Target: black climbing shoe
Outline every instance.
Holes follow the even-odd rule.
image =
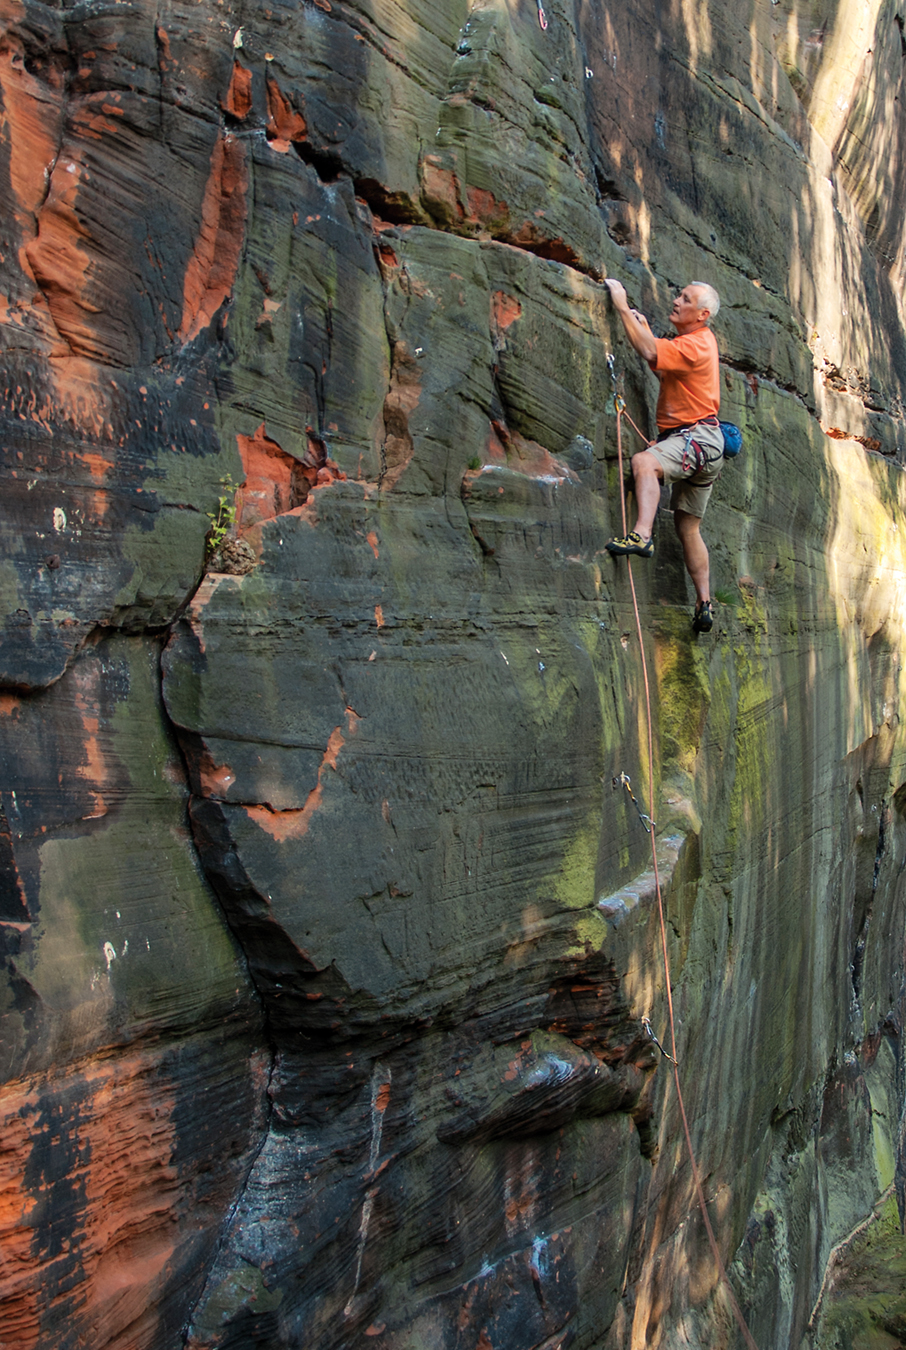
[[[611,554],[618,555],[634,554],[646,558],[652,557],[654,552],[653,539],[644,540],[636,531],[631,531],[624,537],[617,537],[609,541],[605,546]]]
[[[711,600],[707,600],[697,603],[692,620],[692,627],[695,632],[699,633],[710,632],[713,626],[713,614]]]

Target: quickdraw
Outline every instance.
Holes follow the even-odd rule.
[[[654,1032],[649,1020],[647,1017],[641,1017],[641,1024],[650,1039],[657,1047],[661,1052],[662,1056],[675,1065],[678,1065],[678,1061],[665,1049]]]
[[[614,790],[624,786],[636,810],[646,832],[655,832],[657,823],[648,815],[642,811],[641,807],[632,790],[630,777],[624,772],[612,778],[612,786]]]

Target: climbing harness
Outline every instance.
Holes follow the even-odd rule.
[[[699,473],[723,455],[721,450],[712,456],[708,455],[702,445],[693,438],[693,427],[686,432],[683,451],[682,468],[684,473],[690,472]]]
[[[701,421],[687,426],[672,427],[659,433],[657,443],[670,437],[680,435],[684,438],[683,445],[682,470],[684,474],[700,472],[719,459],[726,453],[722,448],[711,453],[692,437],[697,426],[703,423],[716,427],[730,426],[720,422],[713,416],[700,419]]]
[[[654,1034],[647,1019],[642,1020],[643,1026],[672,1064],[674,1081],[696,1196],[720,1279],[725,1286],[733,1314],[748,1350],[758,1350],[741,1311],[719,1250],[707,1207],[703,1184],[695,1156],[680,1080],[677,1056],[676,1033],[663,898],[659,878],[654,819],[644,815],[636,802],[637,808],[650,837],[669,1019],[671,1054],[664,1051]],[[627,533],[626,493],[624,479],[621,421],[625,416],[646,446],[651,443],[632,420],[627,411],[625,401],[619,390],[613,355],[609,353],[607,360],[613,386],[613,406],[616,416],[616,431],[623,535]],[[632,569],[631,558],[626,558],[641,660],[646,706],[649,791],[653,791],[654,777],[653,734],[649,678],[639,610]],[[622,774],[613,780],[614,788],[625,785],[635,803],[627,775]]]

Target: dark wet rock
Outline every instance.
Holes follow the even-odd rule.
[[[720,1249],[758,1344],[821,1350],[811,1318],[829,1256],[888,1188],[906,1205],[904,918],[904,420],[902,23],[888,6],[602,6],[335,0],[282,4],[56,5],[8,0],[0,49],[0,324],[5,396],[0,414],[0,898],[4,1333],[34,1350],[341,1346],[607,1350],[738,1346],[699,1219],[671,1070],[653,1038],[678,1059],[687,1117]],[[628,571],[604,547],[621,525],[614,390],[640,430],[621,422],[624,457],[652,431],[655,379],[625,342],[600,278],[616,274],[662,334],[673,288],[698,277],[718,286],[723,415],[745,428],[744,455],[724,469],[706,519],[716,605],[713,635],[691,641],[688,578],[665,510],[652,559]],[[893,1303],[875,1325],[898,1336]]]
[[[615,1071],[562,1036],[535,1032],[527,1040],[481,1050],[452,1089],[454,1104],[462,1109],[451,1122],[438,1126],[438,1138],[445,1143],[467,1143],[498,1137],[542,1134],[565,1124],[577,1115],[603,1115],[616,1110],[629,1110],[636,1102],[643,1082],[640,1074],[634,1090]]]

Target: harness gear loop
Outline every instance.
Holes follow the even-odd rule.
[[[711,454],[697,441],[693,437],[693,433],[697,424],[663,433],[658,437],[658,441],[670,434],[685,433],[683,449],[682,468],[684,473],[692,469],[695,473],[699,473],[722,455],[722,451]],[[717,424],[717,418],[704,418],[702,422]],[[689,446],[693,449],[690,455]]]
[[[682,469],[684,473],[694,464],[695,471],[698,472],[704,467],[704,457],[700,446],[692,438],[692,428],[690,427],[686,434],[683,447]],[[689,449],[690,443],[693,449],[693,455],[691,465],[689,459]]]

